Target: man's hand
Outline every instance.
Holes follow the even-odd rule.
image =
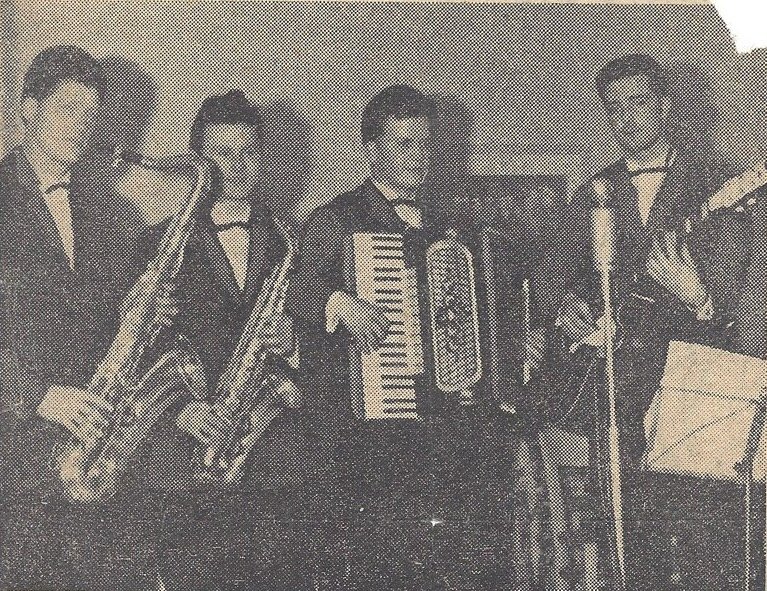
[[[190,401],[179,414],[176,419],[177,426],[183,431],[194,437],[203,444],[208,445],[214,440],[223,436],[232,423],[229,420],[216,413],[214,408],[209,402],[203,401]]]
[[[564,298],[556,321],[557,326],[559,326],[570,340],[576,343],[581,341],[587,336],[594,332],[597,328],[593,315],[589,306],[584,300],[569,291]]]
[[[113,410],[113,406],[99,396],[78,388],[55,385],[50,387],[37,409],[38,415],[47,420],[58,424],[70,431],[76,438],[83,442],[91,441],[103,436],[103,429],[107,426],[109,413]]]
[[[654,237],[647,264],[647,271],[650,277],[674,295],[688,307],[693,310],[698,310],[705,305],[708,299],[707,291],[701,281],[695,264],[690,255],[687,245],[680,241],[675,232],[665,232],[662,236]]]
[[[386,339],[391,323],[382,309],[371,303],[345,293],[340,292],[342,296],[338,303],[337,315],[340,321],[349,332],[362,351],[368,353],[375,351]]]

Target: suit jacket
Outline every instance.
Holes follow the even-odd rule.
[[[757,195],[758,202],[754,212],[752,250],[749,259],[749,265],[743,287],[738,309],[738,347],[739,351],[749,355],[767,358],[767,199],[763,188]]]
[[[468,465],[477,465],[471,454],[482,455],[495,441],[496,413],[490,404],[477,407],[460,407],[452,399],[432,393],[422,423],[407,420],[361,421],[353,417],[349,381],[349,335],[341,326],[333,335],[326,332],[325,307],[331,294],[338,290],[348,290],[343,269],[345,241],[354,232],[381,232],[400,233],[405,236],[406,258],[411,258],[422,276],[423,254],[427,245],[443,236],[435,212],[424,209],[424,230],[409,228],[399,217],[386,199],[369,180],[355,189],[343,194],[314,212],[305,228],[296,275],[289,288],[286,304],[288,310],[296,319],[301,339],[302,362],[301,375],[316,402],[309,417],[312,436],[339,474],[348,473],[349,482],[354,482],[355,491],[365,496],[394,494],[406,488],[423,490],[425,479],[437,472],[443,475],[435,480],[445,483],[460,480]],[[403,495],[398,509],[406,511],[406,503]],[[409,499],[427,500],[424,494]]]
[[[616,222],[616,256],[613,273],[614,303],[626,328],[621,347],[615,352],[619,410],[627,453],[636,461],[644,447],[643,419],[662,374],[669,340],[676,339],[727,348],[733,346],[732,326],[745,270],[744,262],[750,238],[750,227],[746,218],[730,212],[718,212],[693,230],[687,241],[702,279],[711,296],[715,311],[713,320],[700,322],[685,305],[646,275],[645,268],[653,235],[663,230],[680,230],[686,219],[695,217],[703,201],[719,187],[725,178],[723,173],[693,155],[680,151],[668,171],[650,211],[647,226],[642,225],[637,203],[637,193],[623,160],[611,165],[596,175],[608,180],[612,188],[608,205],[614,209]],[[562,278],[552,292],[551,316],[555,316],[563,294],[569,289],[589,303],[595,315],[601,314],[602,301],[599,278],[593,267],[590,242],[589,213],[594,204],[589,185],[578,192],[568,208],[561,252],[550,275],[558,275]],[[641,299],[630,297],[631,292],[654,299],[655,304],[646,306]],[[554,362],[551,371],[562,372],[564,368]]]
[[[163,348],[172,345],[173,337],[182,336],[200,356],[208,382],[208,397],[214,394],[217,381],[229,362],[265,280],[276,265],[281,264],[286,252],[284,242],[266,210],[254,208],[251,220],[248,268],[244,290],[240,289],[225,253],[208,218],[198,223],[187,245],[175,292],[179,302],[179,311],[172,329],[163,341]],[[303,479],[304,471],[309,460],[299,412],[286,410],[270,427],[252,453],[244,486],[273,488],[296,483]],[[150,486],[175,489],[194,487],[188,468],[195,445],[193,438],[175,427],[175,417],[189,399],[185,398],[168,413],[167,421],[148,449],[146,461],[149,465]],[[156,229],[147,242],[155,245],[159,233]]]
[[[87,187],[92,175],[83,167],[73,169],[70,194],[74,240],[74,269],[70,268],[53,219],[39,190],[39,182],[26,158],[20,150],[13,150],[0,163],[0,281],[4,286],[2,329],[9,353],[5,358],[14,370],[2,383],[0,405],[4,426],[20,438],[11,438],[29,451],[19,463],[11,458],[14,469],[40,472],[39,458],[50,453],[49,440],[32,436],[43,432],[64,436],[63,430],[39,418],[34,412],[49,386],[56,384],[85,387],[108,347],[117,328],[119,303],[138,275],[132,246],[135,242],[136,228],[122,223],[125,218],[118,200],[103,194],[95,195]]]

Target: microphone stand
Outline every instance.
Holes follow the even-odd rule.
[[[611,503],[614,532],[615,557],[618,568],[618,590],[626,589],[624,535],[623,526],[620,454],[620,440],[617,422],[614,359],[614,336],[615,328],[611,292],[611,285],[609,269],[609,261],[599,261],[599,270],[604,306],[605,323],[604,330],[605,366],[605,382],[609,410],[608,431],[608,450]]]
[[[625,556],[623,522],[620,455],[620,441],[616,410],[616,398],[614,356],[614,348],[615,322],[612,302],[610,270],[614,263],[615,254],[613,213],[607,204],[609,190],[606,181],[597,178],[594,182],[594,190],[598,205],[592,209],[591,214],[594,265],[599,276],[604,307],[604,320],[605,388],[607,393],[608,413],[607,435],[608,467],[607,484],[610,498],[604,500],[609,507],[612,524],[610,565],[613,576],[614,591],[624,591],[626,587]],[[602,462],[602,456],[598,453],[598,461]]]

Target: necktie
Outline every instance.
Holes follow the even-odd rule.
[[[212,228],[225,253],[240,290],[244,290],[247,277],[250,239],[250,231],[254,223],[257,223],[256,214],[249,203],[245,203],[233,201],[224,201],[215,203],[211,211],[211,220]]]
[[[409,226],[413,228],[420,229],[422,228],[422,214],[420,209],[416,200],[407,198],[396,198],[389,201],[398,217]]]

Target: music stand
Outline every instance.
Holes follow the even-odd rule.
[[[767,459],[767,448],[764,435],[767,418],[767,362],[761,359],[735,354],[704,346],[672,341],[669,348],[663,379],[645,419],[647,444],[642,467],[651,471],[733,481],[745,482],[746,539],[745,566],[745,590],[750,591],[752,570],[751,545],[753,533],[751,511],[753,492],[753,481],[764,476]]]
[[[744,557],[745,567],[744,590],[751,591],[751,578],[752,562],[751,551],[753,531],[751,525],[752,486],[756,476],[754,472],[757,454],[759,450],[761,438],[765,428],[765,421],[767,417],[767,402],[764,391],[758,401],[756,411],[751,422],[747,441],[742,460],[734,466],[735,471],[744,479],[745,488],[744,493],[745,533],[745,550]],[[767,581],[767,479],[765,479],[765,538],[764,542],[765,548],[765,581]]]

